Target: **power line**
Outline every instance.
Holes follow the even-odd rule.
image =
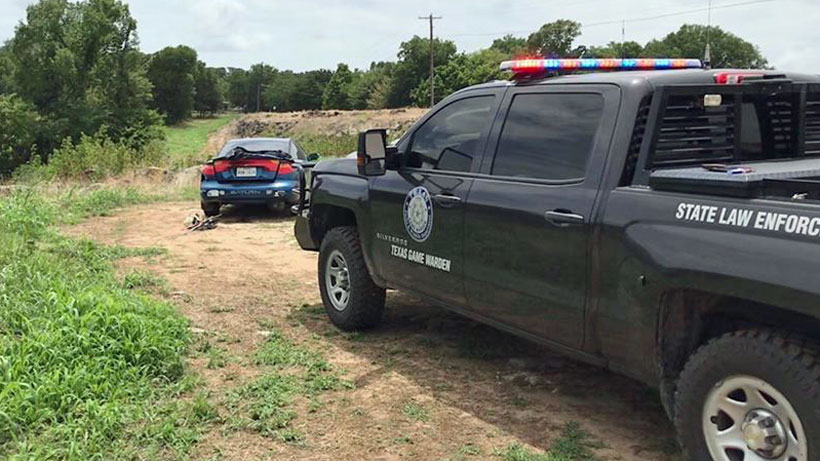
[[[700,8],[664,14],[626,19],[612,20],[582,24],[582,28],[595,27],[604,25],[621,24],[646,21],[664,18],[685,15],[700,12],[709,11],[709,7],[702,7]],[[504,31],[485,33],[453,34],[447,36],[449,37],[467,37],[500,36],[510,34],[532,33],[532,29],[524,30]],[[776,0],[753,0],[728,4],[712,6],[711,10],[731,8],[755,4],[771,2]]]
[[[683,15],[712,10],[731,8],[755,4],[772,2],[777,0],[752,0],[748,1],[735,3],[694,9],[672,13],[662,14],[658,15],[626,19],[625,22],[639,22]],[[621,20],[615,20],[611,21],[607,21],[583,24],[583,28],[622,23]]]
[[[417,19],[429,21],[430,37],[430,88],[431,108],[435,105],[434,73],[434,68],[435,64],[434,59],[434,21],[442,19],[443,18],[439,16],[435,16],[431,13],[428,17],[420,17]]]

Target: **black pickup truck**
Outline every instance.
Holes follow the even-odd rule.
[[[318,272],[321,295],[330,319],[341,329],[356,330],[376,326],[384,309],[386,289],[403,290],[435,304],[657,387],[688,459],[820,461],[820,82],[819,76],[777,72],[697,69],[567,73],[535,72],[540,64],[528,62],[511,81],[489,83],[459,91],[436,106],[395,143],[387,147],[384,130],[372,130],[360,135],[358,157],[320,162],[311,172],[310,203],[297,216],[295,232],[302,249],[320,252]]]

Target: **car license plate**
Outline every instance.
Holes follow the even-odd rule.
[[[257,168],[255,167],[237,167],[236,170],[236,177],[256,177],[257,175]]]

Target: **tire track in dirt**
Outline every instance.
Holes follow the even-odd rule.
[[[96,218],[67,230],[70,234],[87,236],[104,243],[136,247],[160,246],[168,249],[168,255],[150,262],[137,258],[121,261],[122,269],[141,268],[166,278],[172,287],[170,295],[198,332],[226,349],[231,359],[224,368],[208,369],[202,357],[190,359],[193,370],[203,376],[206,387],[217,397],[261,374],[250,357],[265,340],[266,325],[273,324],[287,336],[322,353],[356,385],[354,389],[327,393],[318,410],[297,399],[294,405],[298,415],[292,425],[307,437],[303,444],[292,444],[265,438],[248,431],[231,432],[216,426],[199,444],[192,458],[249,459],[460,459],[458,453],[463,446],[476,446],[482,454],[462,459],[498,459],[493,452],[515,442],[547,450],[569,421],[577,421],[599,446],[595,452],[605,460],[676,460],[672,429],[660,407],[656,393],[628,379],[561,358],[541,348],[501,332],[445,312],[398,293],[388,294],[386,321],[378,330],[363,334],[343,334],[334,329],[322,314],[316,281],[316,255],[301,251],[292,236],[292,220],[287,216],[272,217],[263,209],[229,208],[216,230],[186,234],[182,222],[199,208],[194,201],[135,207],[108,217]],[[409,404],[426,409],[428,421],[415,421],[402,413]]]

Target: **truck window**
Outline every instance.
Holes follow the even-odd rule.
[[[480,154],[479,150],[483,147],[483,141],[488,130],[492,115],[491,111],[495,96],[489,95],[468,98],[456,101],[440,110],[429,119],[413,134],[408,151],[407,166],[416,168],[466,172],[471,170],[473,159]]]
[[[703,94],[671,94],[664,109],[649,169],[697,166],[704,163],[731,163],[783,159],[805,156],[817,156],[820,152],[815,141],[820,119],[816,110],[817,93],[808,93],[805,109],[800,106],[799,92],[786,92],[773,95],[758,94],[751,92],[735,100],[734,95],[724,94],[720,105],[713,107],[704,107]],[[799,127],[802,111],[805,119],[803,128]],[[797,133],[804,133],[802,146]]]
[[[512,102],[499,142],[492,170],[493,175],[555,180],[583,179],[602,116],[605,101],[600,94],[561,94],[557,93],[541,94],[517,94]]]

